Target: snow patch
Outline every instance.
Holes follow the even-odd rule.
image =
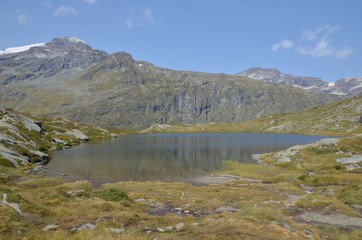
[[[78,43],[76,42],[86,43],[84,41],[78,38],[74,37],[67,37],[64,39],[66,39],[71,42]]]
[[[138,64],[138,66],[142,67],[143,65],[142,64]]]
[[[351,90],[359,88],[362,88],[362,83],[358,85],[351,88]]]
[[[328,85],[330,87],[335,86],[335,83],[333,82],[329,82]]]
[[[40,47],[45,45],[45,43],[37,43],[39,44],[34,44],[28,45],[17,47],[8,48],[4,50],[0,50],[0,55],[10,54],[22,52],[27,51],[31,48],[34,47]]]

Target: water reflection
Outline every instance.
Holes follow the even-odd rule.
[[[117,139],[94,144],[86,144],[67,150],[58,151],[54,153],[48,167],[49,174],[58,173],[66,173],[68,178],[72,180],[94,177],[101,182],[109,182],[131,180],[138,180],[165,181],[180,180],[221,169],[223,160],[233,160],[246,163],[252,163],[251,154],[262,153],[285,149],[293,145],[309,143],[317,140],[322,137],[311,136],[291,135],[261,134],[219,133],[198,133],[196,134],[155,134],[122,136]]]

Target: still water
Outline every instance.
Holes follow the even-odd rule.
[[[194,133],[192,134],[158,134],[136,135],[125,135],[113,140],[104,141],[93,144],[85,144],[69,149],[54,152],[48,167],[48,174],[67,174],[66,178],[70,180],[95,179],[98,183],[124,181],[170,181],[182,180],[198,175],[213,172],[222,169],[222,160],[233,160],[245,163],[252,163],[251,154],[271,152],[284,149],[297,144],[305,144],[313,142],[322,138],[321,136],[311,136],[280,134],[256,134],[234,133]]]

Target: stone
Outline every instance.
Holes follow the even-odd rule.
[[[68,143],[58,138],[54,137],[53,136],[52,140],[54,143],[59,144],[67,145]]]
[[[157,232],[158,231],[162,233],[166,231],[162,228],[157,228]]]
[[[165,231],[172,231],[173,230],[173,226],[170,226],[166,227]]]
[[[362,168],[357,164],[348,164],[350,165],[346,165],[346,170],[349,171],[353,171],[357,169],[358,169]]]
[[[176,230],[178,230],[178,231],[184,228],[185,226],[185,224],[181,222],[175,225]]]
[[[230,206],[223,206],[216,208],[215,212],[217,213],[228,212],[239,212],[240,210]]]
[[[42,134],[46,132],[45,131],[42,127],[42,125],[41,123],[36,121],[32,119],[19,114],[18,117],[19,117],[21,122],[24,126],[26,128],[30,131],[35,131]]]
[[[110,229],[113,234],[121,234],[125,232],[125,230],[121,228],[112,228]]]
[[[191,226],[196,227],[200,225],[200,223],[196,222],[192,223],[191,222]]]
[[[82,132],[76,129],[74,129],[66,131],[66,134],[75,136],[78,139],[84,141],[89,141],[89,137]]]
[[[45,231],[54,230],[60,227],[60,225],[50,224],[48,225],[43,228],[42,227],[42,231]]]
[[[356,164],[362,161],[362,155],[357,155],[353,156],[344,158],[340,158],[336,159],[337,162],[343,164]]]
[[[77,231],[90,230],[92,230],[96,228],[96,225],[95,225],[91,223],[88,223],[84,224],[76,228]]]

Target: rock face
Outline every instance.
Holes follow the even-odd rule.
[[[43,45],[32,47],[28,50],[16,53],[0,54],[0,92],[0,107],[11,107],[17,110],[53,116],[64,116],[74,120],[98,125],[137,129],[143,129],[155,124],[187,124],[221,122],[234,122],[252,119],[276,113],[292,112],[334,101],[339,97],[316,93],[284,85],[252,80],[242,76],[179,71],[160,68],[146,62],[134,60],[130,54],[121,52],[110,55],[90,47],[80,40],[72,38],[54,39],[54,41]],[[321,81],[315,79],[316,84]]]
[[[242,76],[258,80],[262,80],[266,82],[270,82],[279,84],[283,84],[319,93],[326,93],[340,95],[356,96],[362,93],[362,78],[344,78],[335,82],[336,83],[327,82],[319,78],[313,77],[308,77],[296,76],[289,74],[282,73],[278,69],[262,68],[251,68],[237,74],[238,76]]]

